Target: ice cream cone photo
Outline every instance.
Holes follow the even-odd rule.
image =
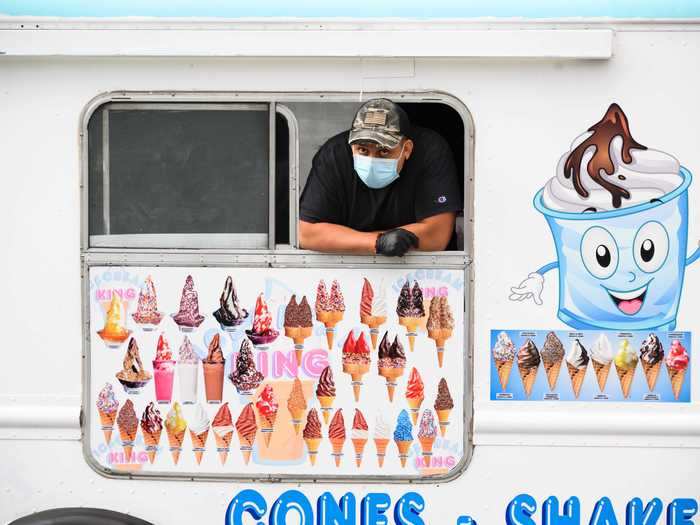
[[[156,432],[143,432],[144,440],[148,457],[151,464],[153,464],[156,456],[161,435],[160,431]]]
[[[638,355],[632,348],[628,339],[622,339],[619,344],[619,349],[614,358],[615,367],[619,380],[623,396],[625,399],[629,397],[632,383],[639,359]]]
[[[421,447],[424,465],[426,467],[430,467],[431,463],[432,453],[433,446],[436,439],[433,435],[433,437],[427,437],[419,438],[419,440]]]
[[[197,434],[190,429],[190,434],[192,442],[192,449],[195,456],[195,459],[198,465],[201,464],[202,458],[204,453],[206,449],[206,443],[209,432],[208,429],[201,433]]]
[[[379,333],[379,327],[386,322],[386,316],[361,316],[361,323],[367,325],[370,330],[370,335],[372,350],[376,350],[377,346],[377,341]]]
[[[296,295],[292,295],[290,300],[285,309],[284,323],[285,335],[293,340],[295,347],[295,352],[298,365],[301,366],[303,353],[303,347],[305,339],[311,335],[313,325],[310,305],[308,303],[306,296],[303,296],[301,302],[297,303]]]
[[[276,420],[276,413],[269,416],[262,417],[260,421],[260,430],[263,436],[264,441],[265,445],[269,447],[274,429],[274,425]]]
[[[345,438],[334,438],[330,440],[332,447],[332,453],[336,467],[340,466],[343,453],[343,449]]]
[[[417,328],[419,324],[420,320],[419,318],[409,317],[399,317],[399,325],[406,327],[406,333],[409,344],[410,351],[413,352],[415,347],[415,340],[417,336]]]
[[[435,410],[438,417],[439,426],[441,437],[444,437],[447,431],[449,424],[449,420],[451,409],[445,409],[441,410]]]
[[[386,384],[388,397],[390,402],[393,402],[398,377],[401,377],[404,373],[405,369],[403,367],[399,368],[379,368],[379,376],[386,378]]]
[[[328,350],[332,350],[334,342],[334,338],[336,326],[343,318],[345,307],[344,299],[338,280],[333,280],[331,287],[330,293],[327,292],[325,283],[322,278],[317,285],[315,308],[317,320],[325,325]]]
[[[376,449],[376,453],[377,457],[378,465],[381,469],[383,467],[386,454],[386,450],[389,442],[389,438],[375,438],[374,441]]]
[[[321,396],[317,398],[321,406],[324,422],[327,425],[330,419],[330,413],[332,409],[333,403],[335,399],[335,396]]]
[[[507,360],[495,360],[495,365],[497,370],[499,381],[502,391],[506,390],[510,375],[513,365],[513,359]]]
[[[182,449],[182,445],[184,438],[185,430],[174,432],[167,430],[167,434],[168,438],[171,455],[174,463],[177,465],[179,460]]]
[[[592,359],[592,365],[596,376],[596,380],[599,387],[600,393],[604,392],[607,380],[612,363],[603,364],[596,361]]]
[[[125,456],[125,463],[130,463],[135,439],[138,430],[139,420],[135,412],[133,402],[128,398],[119,411],[117,418],[117,425],[120,435],[121,442]]]
[[[310,464],[313,466],[315,465],[321,440],[321,438],[308,438],[304,440],[306,445]]]
[[[164,424],[168,438],[169,445],[172,458],[175,465],[177,465],[179,460],[187,424],[182,415],[181,406],[179,402],[175,402],[166,416]]]
[[[360,309],[360,321],[369,328],[372,351],[376,349],[379,332],[379,327],[385,323],[387,319],[386,293],[383,280],[379,282],[375,289],[367,278],[363,278],[363,285],[361,294]]]
[[[359,338],[355,339],[352,329],[348,334],[343,345],[342,354],[343,372],[350,375],[355,401],[359,402],[363,376],[369,372],[370,362],[370,350],[368,345],[367,345],[364,332],[360,332]]]
[[[658,378],[659,373],[661,368],[661,361],[654,364],[650,364],[642,360],[642,368],[644,372],[646,381],[650,392],[654,391]]]
[[[328,428],[328,437],[332,447],[332,453],[336,467],[340,466],[341,461],[343,454],[343,446],[346,439],[346,434],[345,425],[342,408],[336,411]]]
[[[587,368],[578,369],[567,362],[567,366],[571,382],[573,392],[576,399],[578,399],[585,376]]]
[[[355,453],[355,457],[356,465],[358,468],[361,466],[363,455],[364,449],[368,439],[357,439],[352,439],[352,441]]]
[[[543,361],[543,365],[547,378],[549,388],[553,391],[555,390],[558,378],[560,374],[560,370],[562,365],[562,361]]]
[[[412,441],[404,440],[396,440],[395,442],[397,446],[400,462],[402,467],[405,468],[407,461],[411,444],[412,444]]]
[[[446,296],[435,296],[431,298],[426,326],[429,338],[435,340],[439,368],[443,367],[445,345],[447,340],[451,337],[454,327],[454,319]]]
[[[671,384],[673,395],[676,400],[680,399],[685,377],[689,363],[689,356],[680,339],[673,339],[668,354],[664,359]]]
[[[411,419],[414,425],[417,423],[418,419],[419,411],[424,398],[408,398],[407,401],[408,407],[409,405]]]
[[[248,403],[243,409],[235,423],[235,427],[240,444],[240,449],[245,465],[249,463],[253,447],[256,437],[258,429],[253,403]]]
[[[116,411],[112,412],[106,412],[102,410],[98,410],[101,424],[101,428],[104,434],[106,445],[110,443],[113,431],[113,428],[117,413]]]
[[[240,449],[244,463],[244,464],[248,465],[251,457],[253,446],[255,439],[255,434],[241,435],[240,433],[238,434],[240,445]]]
[[[215,430],[214,433],[217,450],[222,466],[226,463],[227,458],[230,451],[230,443],[233,435],[233,431],[230,431],[220,436]]]
[[[206,442],[209,434],[210,426],[210,422],[206,413],[201,404],[197,403],[195,406],[192,415],[189,419],[189,430],[192,444],[192,448],[197,464],[200,465],[206,448]]]

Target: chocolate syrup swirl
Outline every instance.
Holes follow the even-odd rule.
[[[613,183],[603,175],[602,171],[610,177],[614,174],[615,166],[610,154],[611,141],[616,136],[621,136],[623,141],[622,148],[622,160],[627,164],[632,163],[631,149],[647,150],[647,148],[634,140],[631,135],[627,118],[622,109],[616,103],[612,103],[601,120],[588,129],[592,134],[572,151],[566,159],[564,170],[565,178],[573,178],[573,184],[578,194],[583,198],[587,198],[590,192],[582,185],[580,169],[582,159],[585,152],[591,145],[595,148],[593,156],[588,163],[587,171],[592,180],[610,192],[614,208],[621,208],[622,198],[629,199],[631,194],[624,188]]]

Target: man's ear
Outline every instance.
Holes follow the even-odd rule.
[[[411,139],[406,139],[406,140],[403,147],[405,154],[405,159],[411,158],[410,157],[413,151],[414,143]]]

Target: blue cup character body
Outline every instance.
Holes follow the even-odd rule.
[[[557,251],[559,275],[559,318],[574,329],[647,330],[671,330],[675,327],[686,265],[694,259],[686,259],[688,236],[688,188],[692,180],[691,172],[681,167],[682,185],[672,192],[651,202],[614,210],[592,213],[575,213],[552,210],[544,206],[541,189],[535,197],[534,206],[547,218]]]

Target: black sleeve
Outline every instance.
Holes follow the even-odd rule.
[[[461,192],[456,168],[452,151],[446,141],[439,134],[432,132],[425,139],[424,175],[419,178],[415,200],[415,216],[418,221],[444,212],[457,212],[463,209]]]
[[[341,193],[339,168],[338,161],[335,157],[332,145],[327,142],[319,150],[313,158],[312,165],[300,199],[300,219],[310,223],[324,222],[338,224],[342,223],[343,211],[342,204],[339,194]]]

